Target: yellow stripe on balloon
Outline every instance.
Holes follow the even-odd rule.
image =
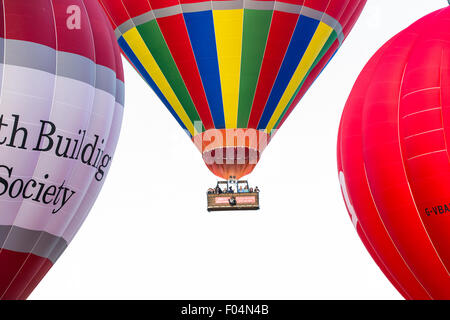
[[[141,36],[136,28],[133,28],[125,33],[123,36],[126,41],[148,73],[172,107],[192,136],[195,136],[197,133],[191,120],[190,120],[183,107],[158,65],[145,43]]]
[[[291,80],[267,126],[266,132],[270,133],[276,124],[291,100],[321,51],[333,31],[331,27],[321,21],[306,51]]]
[[[213,13],[217,48],[220,73],[221,77],[221,84],[226,128],[230,129],[237,128],[239,94],[242,48],[243,26],[243,9],[237,9],[233,10],[214,10]]]

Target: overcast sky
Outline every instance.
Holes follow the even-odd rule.
[[[245,213],[207,213],[205,191],[217,181],[203,163],[200,154],[156,96],[125,60],[126,88],[126,109],[121,139],[108,180],[91,214],[70,246],[32,295],[31,299],[312,299],[402,299],[370,257],[360,241],[347,214],[341,195],[336,168],[336,138],[341,113],[356,78],[367,61],[384,42],[419,18],[448,4],[443,0],[369,0],[359,21],[339,52],[294,111],[264,153],[258,166],[248,180],[261,188],[261,211]]]

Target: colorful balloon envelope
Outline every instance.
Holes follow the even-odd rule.
[[[450,299],[450,185],[450,167],[448,146],[450,138],[450,8],[445,8],[423,18],[388,41],[370,60],[360,75],[347,102],[341,121],[338,145],[338,170],[345,202],[358,233],[370,254],[384,273],[403,296],[408,299]]]
[[[232,0],[228,1],[180,0],[99,0],[108,14],[114,27],[119,44],[128,59],[165,105],[203,154],[203,158],[209,169],[218,176],[226,179],[231,176],[239,178],[251,172],[274,133],[284,122],[301,98],[332,57],[354,25],[365,4],[366,0],[296,0],[274,1]]]
[[[108,172],[119,135],[122,118],[124,93],[123,74],[120,51],[107,18],[97,1],[83,0],[1,0],[0,5],[0,73],[0,299],[26,299],[67,247],[85,219],[96,199]]]

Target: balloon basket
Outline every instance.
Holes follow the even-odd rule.
[[[250,188],[247,180],[237,180],[232,177],[227,181],[218,181],[215,188],[210,188],[207,193],[207,209],[209,212],[214,211],[232,211],[255,210],[260,210],[259,197],[260,192],[258,188]]]

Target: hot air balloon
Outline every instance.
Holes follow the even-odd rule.
[[[235,180],[252,172],[271,137],[282,124],[345,39],[365,6],[366,0],[296,0],[274,1],[232,0],[228,1],[182,0],[99,0],[110,18],[120,46],[125,55],[142,77],[155,92],[202,153],[206,165],[218,177]]]
[[[0,54],[0,209],[0,299],[26,299],[70,243],[91,209],[106,178],[119,135],[122,118],[124,94],[123,73],[120,51],[106,15],[95,0],[2,0],[0,7],[0,43],[1,47]]]
[[[450,121],[450,8],[445,8],[426,16],[392,38],[370,60],[358,78],[345,107],[341,122],[338,141],[338,164],[339,176],[346,205],[359,236],[376,263],[399,292],[407,299],[450,299],[450,203],[450,165],[448,152]]]

